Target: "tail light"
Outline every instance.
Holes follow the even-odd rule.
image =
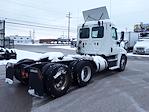
[[[22,71],[21,69],[21,74],[22,78],[28,78],[28,72],[23,69]]]

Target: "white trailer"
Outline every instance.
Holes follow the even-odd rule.
[[[124,45],[121,45],[128,51],[132,51],[134,46],[136,43],[139,37],[139,33],[137,32],[133,32],[129,31],[131,32],[124,32],[124,40],[122,40],[124,43]],[[121,42],[121,32],[118,32],[118,37]]]
[[[110,22],[104,19],[109,19],[107,12],[106,7],[100,7],[102,8],[93,9],[85,11],[83,13],[85,21],[83,25],[78,26],[77,41],[77,55],[59,56],[54,56],[56,57],[50,60],[48,56],[38,60],[31,60],[27,59],[21,60],[15,64],[7,64],[6,69],[6,82],[12,81],[14,76],[24,84],[28,84],[29,88],[28,92],[32,95],[38,96],[42,96],[46,93],[53,97],[59,97],[65,94],[68,90],[71,84],[74,83],[81,87],[86,86],[91,80],[94,73],[97,72],[108,69],[115,70],[124,71],[127,61],[126,50],[122,47],[121,47],[117,37],[117,30],[115,26]]]

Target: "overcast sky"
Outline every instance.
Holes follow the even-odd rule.
[[[0,10],[0,19],[9,18],[5,20],[7,21],[23,23],[26,22],[26,24],[33,24],[41,23],[37,25],[45,24],[45,26],[48,26],[52,28],[57,28],[59,29],[41,28],[33,27],[17,25],[6,23],[6,35],[29,35],[29,32],[33,32],[34,29],[35,31],[35,37],[38,38],[57,38],[61,36],[59,35],[67,35],[67,28],[68,18],[66,18],[66,15],[69,11],[71,14],[71,37],[76,37],[76,33],[77,25],[83,23],[82,11],[86,10],[103,6],[107,6],[108,11],[110,14],[110,0],[59,0],[61,1],[55,0],[1,0],[0,5],[1,3]],[[133,30],[133,25],[140,22],[149,23],[149,8],[148,3],[149,5],[149,0],[111,0],[111,20],[117,27],[119,31],[128,29],[129,32],[129,30]]]

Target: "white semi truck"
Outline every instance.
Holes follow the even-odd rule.
[[[33,60],[27,59],[21,60],[15,64],[9,63],[6,66],[6,82],[13,82],[13,76],[17,79],[22,83],[28,85],[29,89],[28,92],[32,95],[39,96],[43,96],[45,93],[53,97],[59,97],[67,93],[68,90],[71,85],[74,84],[78,85],[80,87],[86,86],[91,80],[94,73],[97,72],[108,69],[115,70],[124,71],[127,61],[126,50],[120,46],[120,43],[117,38],[117,31],[116,27],[112,23],[105,19],[109,18],[107,12],[106,7],[100,7],[100,8],[88,10],[83,12],[84,17],[85,21],[83,25],[78,26],[77,41],[77,55],[59,56],[55,56],[55,58],[49,58],[49,56],[42,58],[39,60]]]

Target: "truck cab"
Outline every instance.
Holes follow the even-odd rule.
[[[77,43],[78,47],[77,52],[80,54],[99,55],[103,55],[108,56],[117,54],[120,47],[119,46],[117,38],[117,30],[115,26],[109,22],[103,21],[92,21],[94,22],[89,22],[84,25],[84,27],[80,26],[78,28],[78,39]]]
[[[123,54],[125,58],[127,53],[126,50],[122,47],[120,46],[120,42],[118,39],[117,33],[117,29],[114,24],[113,24],[108,20],[109,18],[106,7],[101,7],[99,8],[88,10],[83,12],[84,20],[85,21],[83,25],[79,25],[77,31],[77,52],[78,54],[96,56],[101,56],[107,60],[109,68],[113,69],[121,67],[120,66],[120,61]]]

